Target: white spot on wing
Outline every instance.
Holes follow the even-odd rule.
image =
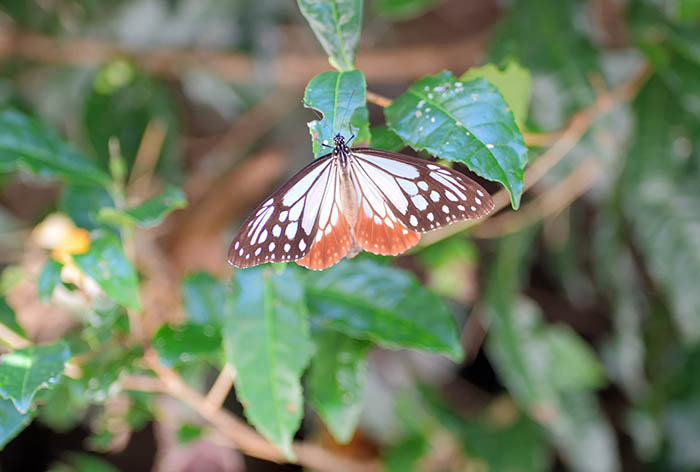
[[[435,202],[439,201],[440,197],[438,192],[434,190],[430,192],[430,198]]]
[[[299,243],[299,249],[302,251],[304,251],[306,247],[306,244],[302,239]]]
[[[297,222],[293,222],[288,224],[285,230],[285,234],[287,238],[291,240],[295,237],[297,232],[298,224]]]
[[[411,215],[409,221],[412,226],[417,226],[418,222],[417,218],[413,215]]]
[[[276,223],[272,229],[272,233],[274,237],[279,237],[281,233],[281,227],[277,224]]]
[[[412,201],[418,210],[423,210],[427,208],[428,204],[427,200],[421,195],[416,195],[411,198]]]

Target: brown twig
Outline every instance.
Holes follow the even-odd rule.
[[[258,79],[260,75],[256,60],[243,54],[208,50],[195,50],[185,51],[173,48],[138,49],[119,44],[92,38],[62,39],[16,30],[0,30],[0,58],[17,57],[44,63],[81,66],[98,66],[110,60],[126,57],[142,68],[156,74],[167,76],[176,76],[189,69],[202,68],[226,80],[244,82]],[[438,71],[447,67],[465,69],[476,62],[484,49],[487,37],[484,32],[470,38],[448,44],[424,45],[409,45],[398,48],[361,50],[358,56],[357,67],[364,71],[368,82],[390,82],[411,79],[424,75],[428,71]],[[318,54],[310,55],[284,54],[271,61],[265,69],[267,78],[284,86],[303,87],[311,76],[329,69],[327,56]]]
[[[168,394],[178,399],[190,407],[211,424],[222,434],[231,441],[231,446],[250,456],[279,463],[286,462],[285,457],[271,444],[253,429],[224,409],[209,410],[206,406],[206,398],[189,387],[174,370],[161,366],[155,351],[148,351],[144,357],[145,362],[156,374],[163,383]],[[376,472],[379,465],[373,462],[361,463],[341,457],[315,445],[294,441],[293,449],[299,463],[303,466],[326,471]]]
[[[530,226],[543,219],[557,214],[567,207],[593,186],[602,173],[601,168],[593,156],[585,159],[565,178],[523,207],[520,211],[503,213],[490,218],[475,228],[472,234],[479,238],[491,238],[498,237],[513,233]]]
[[[151,187],[151,182],[167,133],[167,126],[162,121],[156,120],[151,120],[148,123],[144,132],[136,155],[127,186],[127,194],[129,199],[138,203],[149,195]]]
[[[234,369],[231,364],[226,363],[212,386],[206,396],[203,408],[207,408],[212,411],[217,410],[221,408],[228,394],[233,386],[236,374]]]

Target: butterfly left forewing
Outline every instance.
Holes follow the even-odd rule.
[[[367,176],[367,180],[374,182],[395,215],[409,231],[421,233],[433,230],[457,221],[482,218],[490,213],[495,206],[488,192],[475,182],[457,171],[422,159],[391,152],[367,148],[351,149],[356,167]]]
[[[336,166],[330,154],[314,161],[300,171],[259,206],[243,224],[239,232],[231,244],[228,255],[229,262],[240,269],[267,262],[281,262],[292,261],[302,258],[310,252],[315,234],[314,229],[319,210],[318,200],[324,193]]]

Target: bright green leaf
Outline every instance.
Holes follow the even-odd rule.
[[[71,147],[67,145],[52,131],[33,119],[19,112],[12,110],[1,110],[0,115],[0,171],[8,172],[17,168],[24,168],[42,177],[60,178],[70,182],[91,185],[109,186],[110,182],[110,177],[92,162],[84,157]]]
[[[324,72],[314,77],[306,87],[304,98],[306,107],[315,109],[322,113],[324,119],[312,121],[308,123],[313,142],[314,157],[318,157],[329,153],[330,149],[324,146],[333,146],[333,138],[338,132],[347,139],[351,137],[348,133],[352,124],[356,136],[354,142],[370,141],[368,111],[366,105],[366,84],[362,72],[358,70],[348,72]]]
[[[337,441],[347,443],[352,437],[359,420],[362,409],[366,376],[366,354],[371,346],[368,342],[354,339],[337,332],[326,330],[319,330],[313,334],[316,350],[307,378],[308,401],[320,415]]]
[[[118,210],[112,207],[108,207],[101,209],[98,215],[98,220],[119,225],[132,224],[147,228],[155,226],[161,223],[167,214],[174,210],[184,208],[187,203],[185,195],[179,188],[172,186],[167,186],[161,194],[148,200],[140,205],[126,210]]]
[[[419,434],[414,434],[403,439],[398,443],[388,448],[385,452],[383,458],[383,464],[386,472],[403,472],[407,471],[418,470],[419,461],[424,455],[430,451],[431,447],[426,437]]]
[[[308,363],[312,349],[308,327],[307,310],[304,300],[304,290],[297,280],[297,272],[288,269],[278,274],[268,266],[236,271],[234,283],[236,295],[233,314],[226,319],[224,341],[227,361],[236,368],[236,394],[243,405],[246,418],[269,440],[274,444],[289,458],[293,458],[292,439],[300,424],[303,413],[303,400],[300,378]]]
[[[360,260],[343,261],[324,271],[305,272],[304,281],[312,319],[322,325],[344,333],[354,338],[370,340],[392,348],[405,347],[446,354],[458,361],[462,358],[463,352],[453,317],[442,301],[436,296],[421,286],[413,276],[404,271],[366,259]]]
[[[33,419],[35,415],[35,411],[30,411],[23,414],[19,412],[11,400],[0,398],[0,450],[27,426]]]
[[[114,234],[101,230],[95,230],[91,235],[90,249],[85,253],[74,255],[74,260],[77,266],[96,281],[108,296],[118,303],[133,309],[140,309],[138,286],[138,279],[135,269],[125,254],[120,241]]]
[[[48,303],[56,286],[61,283],[61,271],[64,265],[52,258],[49,258],[42,269],[37,280],[37,287],[39,299],[44,303]]]
[[[71,357],[66,341],[60,341],[55,344],[36,346],[15,350],[3,356],[0,360],[0,396],[7,399],[11,399],[18,410],[23,414],[29,411],[32,400],[39,389],[46,388],[51,388],[58,382],[64,369],[64,364]]]
[[[16,319],[15,313],[13,309],[8,305],[4,297],[0,297],[0,322],[8,328],[12,330],[22,336],[25,336],[25,333],[23,329],[19,324]]]
[[[445,0],[379,0],[372,3],[378,14],[393,20],[407,20],[418,17],[433,9]]]
[[[466,82],[459,81],[449,72],[445,71],[435,76],[427,76],[414,83],[407,92],[396,99],[385,111],[387,123],[404,141],[416,150],[425,150],[438,157],[465,163],[469,168],[484,178],[502,183],[510,193],[513,207],[518,208],[521,196],[523,173],[528,157],[526,148],[511,111],[498,90],[485,79],[481,78]]]
[[[354,69],[355,56],[360,36],[362,23],[363,0],[297,0],[298,5],[325,51],[332,66],[341,71],[348,71]]]
[[[185,444],[200,438],[204,432],[203,428],[201,426],[195,425],[188,423],[186,423],[181,425],[177,432],[177,439],[180,444]]]
[[[467,81],[482,77],[498,88],[504,99],[512,111],[515,118],[521,129],[527,116],[531,93],[531,79],[530,72],[526,69],[522,67],[516,62],[510,62],[504,69],[500,69],[493,64],[488,64],[478,67],[469,68],[465,73],[460,76],[460,80]]]
[[[186,276],[183,280],[181,286],[187,318],[190,322],[198,324],[205,324],[209,323],[219,325],[225,319],[227,312],[226,298],[230,292],[230,288],[220,281],[211,275],[205,272],[198,272]]]
[[[371,128],[371,136],[370,147],[395,152],[399,151],[406,146],[400,137],[385,125],[379,125]]]
[[[217,328],[211,325],[189,324],[175,326],[163,325],[155,334],[152,342],[159,355],[162,364],[169,367],[177,364],[197,362],[205,360],[216,360],[222,343],[221,334]]]

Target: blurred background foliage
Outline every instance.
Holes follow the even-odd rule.
[[[389,0],[330,0],[317,4],[338,7],[323,21],[311,1],[235,0],[1,0],[0,5],[0,447],[0,470],[110,471],[115,470],[388,470],[595,471],[700,469],[700,146],[700,2],[696,0]],[[311,78],[335,66],[358,90],[352,122],[375,147],[444,157],[487,178],[458,148],[434,150],[400,122],[412,83],[449,69],[452,83],[485,77],[501,91],[528,146],[526,174],[515,164],[508,189],[525,186],[520,210],[507,209],[511,197],[496,183],[481,179],[502,211],[474,226],[457,226],[425,235],[419,248],[394,259],[364,255],[317,274],[290,266],[234,271],[226,264],[227,244],[250,210],[313,156],[306,123],[316,117],[300,103]],[[324,38],[324,25],[339,26],[345,41]]]

